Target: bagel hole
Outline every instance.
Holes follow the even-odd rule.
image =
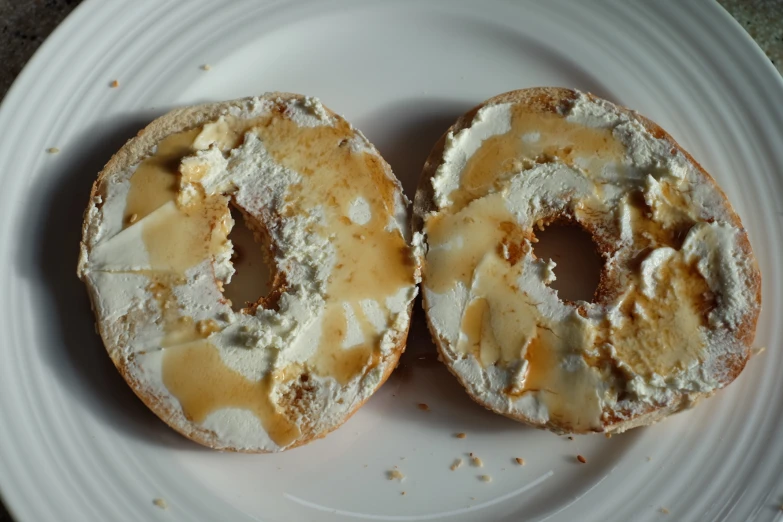
[[[533,244],[533,251],[537,258],[546,260],[551,259],[558,265],[553,269],[557,279],[548,286],[557,291],[560,299],[573,302],[580,301],[593,301],[600,279],[603,263],[591,235],[581,227],[571,222],[554,222],[535,234],[538,242]]]
[[[223,295],[230,300],[235,311],[240,311],[246,308],[251,308],[270,293],[272,284],[273,272],[268,259],[269,248],[262,234],[255,234],[246,221],[243,213],[231,205],[231,214],[235,224],[227,237],[232,241],[234,251],[231,259],[235,272],[230,283],[224,286]]]

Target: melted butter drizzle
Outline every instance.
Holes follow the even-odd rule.
[[[699,328],[707,315],[703,312],[713,306],[706,282],[692,266],[686,266],[678,256],[662,269],[654,298],[645,297],[639,290],[638,276],[631,284],[633,290],[624,296],[621,305],[629,320],[615,328],[606,321],[594,328],[575,311],[565,321],[556,323],[543,316],[529,298],[515,287],[523,266],[516,262],[527,253],[534,232],[521,229],[507,208],[501,190],[513,176],[537,163],[556,161],[578,168],[595,183],[597,198],[603,193],[602,168],[610,162],[619,170],[626,152],[623,144],[613,136],[611,129],[598,129],[567,121],[560,114],[530,114],[520,105],[512,106],[511,131],[485,140],[463,169],[459,188],[450,194],[452,204],[425,219],[429,249],[423,277],[428,288],[443,295],[460,283],[469,289],[470,299],[463,312],[460,337],[455,350],[463,357],[473,356],[485,367],[495,364],[507,365],[526,360],[525,370],[505,391],[512,399],[533,392],[547,408],[550,419],[562,428],[583,431],[601,428],[601,401],[598,393],[600,374],[608,370],[593,355],[608,342],[615,346],[619,358],[644,375],[683,369],[698,359],[704,347]],[[678,249],[695,219],[681,208],[686,201],[681,191],[663,180],[657,210],[662,219],[654,221],[639,192],[629,199],[633,233],[646,247],[645,254],[662,245]],[[593,207],[597,201],[584,201],[576,208],[576,217],[587,222],[606,210]],[[643,316],[634,315],[634,310],[644,312]]]
[[[387,327],[392,319],[384,301],[414,283],[414,269],[409,249],[399,230],[385,230],[394,213],[396,188],[377,157],[363,152],[353,153],[347,143],[356,134],[344,120],[333,127],[302,128],[278,112],[252,120],[223,120],[165,138],[154,154],[142,162],[131,177],[125,212],[125,226],[142,226],[142,236],[150,258],[151,270],[143,271],[151,281],[148,288],[159,305],[164,336],[160,344],[166,349],[163,361],[163,383],[179,401],[187,418],[200,424],[211,412],[228,407],[244,408],[254,412],[275,444],[285,447],[301,435],[300,430],[274,402],[270,394],[275,380],[271,372],[260,381],[250,381],[224,363],[217,348],[205,339],[221,329],[215,320],[198,321],[182,314],[173,291],[175,286],[185,284],[184,271],[224,249],[232,223],[228,206],[229,198],[219,194],[212,196],[199,195],[183,206],[178,199],[181,158],[194,153],[194,141],[205,128],[223,151],[239,145],[247,131],[254,130],[277,163],[305,175],[305,184],[293,187],[288,195],[289,213],[305,212],[322,205],[327,217],[319,232],[330,236],[338,257],[328,284],[327,306],[324,313],[321,339],[315,356],[296,372],[279,371],[275,374],[291,381],[306,369],[344,384],[380,364],[380,332],[366,316],[360,302],[365,299],[375,300],[380,306]],[[348,324],[343,302],[352,308],[364,340],[356,346],[344,347]],[[363,197],[370,209],[370,221],[360,226],[347,218],[349,207],[356,197]],[[199,171],[188,172],[190,180],[199,180]]]
[[[259,419],[270,438],[279,446],[286,446],[298,438],[300,434],[299,428],[282,413],[278,409],[271,397],[273,374],[269,373],[259,381],[251,381],[238,372],[225,365],[217,348],[207,341],[167,348],[163,368],[163,380],[168,390],[178,399],[187,418],[195,423],[202,423],[210,413],[223,408],[239,408],[251,411]]]
[[[380,336],[363,311],[361,301],[367,299],[375,300],[383,311],[386,328],[392,319],[384,302],[402,289],[414,285],[412,260],[407,244],[398,229],[386,230],[395,208],[395,185],[389,180],[379,159],[371,154],[353,152],[349,144],[355,133],[346,122],[341,120],[332,127],[300,127],[290,120],[283,118],[272,118],[267,124],[258,126],[254,129],[275,161],[281,165],[302,174],[306,180],[293,187],[287,199],[290,212],[302,213],[321,206],[327,219],[318,232],[329,237],[336,253],[336,261],[327,286],[327,305],[324,315],[321,340],[315,355],[310,362],[311,369],[318,375],[333,377],[342,384],[376,366],[380,360]],[[351,307],[363,333],[363,343],[350,347],[344,347],[347,325],[343,302]],[[370,220],[361,226],[348,219],[350,204],[359,197],[363,198],[370,208]]]
[[[545,163],[556,160],[572,167],[576,159],[582,159],[585,172],[599,174],[601,166],[608,161],[619,162],[625,152],[625,148],[612,134],[611,129],[601,129],[568,122],[560,114],[548,113],[529,113],[523,105],[514,105],[511,110],[511,129],[505,134],[493,136],[483,141],[480,147],[466,164],[460,177],[460,188],[450,195],[453,211],[458,211],[470,202],[485,195],[493,189],[497,190],[514,175],[536,163]],[[522,138],[537,133],[540,137],[533,142]]]

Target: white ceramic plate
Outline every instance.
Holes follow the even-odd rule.
[[[81,5],[41,48],[9,93],[0,110],[0,270],[3,296],[0,310],[0,489],[18,521],[258,520],[262,521],[571,520],[769,520],[781,518],[783,453],[783,354],[781,350],[783,171],[783,81],[754,43],[717,4],[703,2],[593,3],[459,3],[446,0],[396,2],[354,1],[90,1]],[[405,364],[352,420],[327,438],[285,454],[251,456],[210,452],[178,436],[144,408],[116,373],[95,334],[84,288],[74,275],[81,220],[91,182],[112,153],[141,127],[173,106],[283,90],[316,95],[363,130],[385,155],[412,196],[422,162],[439,135],[463,111],[498,92],[538,85],[576,86],[638,110],[668,129],[718,180],[746,224],[764,276],[764,308],[756,343],[770,349],[753,359],[738,381],[698,408],[652,427],[612,438],[585,436],[572,441],[520,425],[478,408],[438,364],[419,364],[418,355],[434,349],[419,321],[411,336]],[[485,462],[483,469],[466,466],[451,472],[449,465],[473,451]],[[388,481],[385,473],[397,465],[405,476],[404,482]],[[155,498],[165,499],[167,511],[152,505]],[[47,147],[60,147],[59,155],[46,154]],[[428,413],[415,407],[421,401],[430,405]],[[587,464],[576,463],[576,454],[586,455]]]

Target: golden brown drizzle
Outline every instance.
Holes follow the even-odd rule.
[[[650,298],[640,292],[638,282],[623,302],[621,308],[624,317],[628,318],[620,327],[610,328],[609,341],[615,348],[619,357],[641,375],[649,377],[653,372],[662,375],[669,375],[676,370],[685,370],[691,364],[699,360],[704,347],[704,340],[699,331],[712,307],[710,290],[706,282],[696,269],[683,263],[681,254],[677,253],[658,270],[658,283],[655,287],[655,294]]]
[[[384,312],[386,323],[390,319],[384,301],[401,290],[414,284],[412,263],[409,250],[400,232],[396,229],[386,230],[394,209],[395,186],[388,178],[379,159],[373,155],[353,152],[347,142],[354,137],[354,132],[346,122],[338,121],[334,127],[301,127],[286,118],[274,117],[254,129],[276,162],[303,175],[305,181],[293,187],[288,197],[290,212],[298,214],[321,205],[326,216],[326,223],[320,232],[330,236],[337,258],[327,286],[329,305],[324,315],[322,336],[313,364],[314,370],[321,375],[334,377],[343,384],[364,370],[378,363],[380,338],[375,329],[364,316],[360,303],[364,299],[376,300]],[[352,308],[364,335],[364,340],[359,346],[343,347],[347,325],[342,303],[348,303]],[[350,204],[361,196],[370,208],[370,220],[361,226],[348,219]]]
[[[515,264],[520,258],[525,238],[532,238],[532,231],[524,231],[516,223],[516,219],[506,208],[502,194],[497,193],[477,200],[460,212],[455,214],[442,213],[427,220],[428,241],[430,248],[427,257],[426,280],[427,286],[437,292],[446,292],[457,280],[469,287],[476,267],[487,252],[497,250],[501,256],[507,252],[510,264]]]
[[[379,353],[376,349],[380,338],[373,325],[369,323],[360,307],[354,307],[355,316],[360,326],[363,336],[363,342],[353,347],[343,348],[348,328],[348,319],[341,303],[328,304],[324,315],[322,331],[317,355],[313,358],[312,365],[315,373],[324,376],[331,376],[342,385],[346,384],[355,376],[361,373],[370,362],[370,367],[375,366],[379,360]]]
[[[570,355],[580,359],[582,347],[593,345],[593,335],[586,323],[574,312],[573,316],[561,322],[542,325],[546,320],[531,301],[515,285],[521,273],[521,265],[510,266],[491,251],[476,269],[476,275],[470,292],[477,297],[466,307],[461,327],[465,339],[458,344],[457,351],[463,354],[472,353],[484,367],[496,364],[504,365],[525,359],[528,363],[527,372],[505,392],[510,396],[518,397],[527,392],[535,393],[547,408],[550,418],[561,425],[584,431],[597,428],[600,408],[595,387],[596,375],[588,368],[573,372],[564,367],[564,359]]]
[[[648,247],[669,246],[676,249],[680,248],[688,231],[695,222],[683,211],[674,210],[668,199],[660,202],[660,206],[664,209],[668,219],[664,221],[653,219],[652,210],[646,205],[642,192],[633,192],[627,199],[628,204],[626,208],[631,214],[630,218],[636,242]]]
[[[230,407],[246,409],[254,413],[272,440],[279,446],[287,446],[299,436],[299,428],[280,412],[270,398],[272,379],[271,372],[260,381],[251,381],[238,372],[225,365],[220,356],[218,349],[207,341],[197,343],[167,348],[163,370],[163,381],[166,387],[179,401],[186,417],[193,422],[202,423],[212,411]]]
[[[142,227],[142,236],[149,255],[151,269],[183,274],[188,269],[218,253],[225,248],[231,221],[227,198],[221,195],[200,199],[189,206],[179,206],[172,202],[157,211],[160,215],[149,216],[148,220],[139,223]]]
[[[488,138],[468,161],[460,176],[460,188],[450,195],[453,203],[453,211],[458,211],[471,201],[488,193],[493,187],[497,188],[512,176],[533,162],[550,162],[556,157],[561,162],[571,166],[577,157],[587,162],[586,167],[589,172],[593,166],[598,166],[598,173],[603,163],[614,161],[619,162],[625,152],[623,144],[614,138],[611,129],[594,128],[565,120],[561,115],[554,113],[531,113],[521,104],[512,106],[511,128],[507,133]],[[522,136],[539,133],[537,141],[526,141]]]
[[[593,340],[591,333],[576,313],[560,324],[552,324],[552,328],[544,328],[540,324],[526,346],[525,358],[528,364],[524,381],[507,391],[510,396],[520,396],[527,392],[535,392],[542,403],[546,406],[550,420],[564,428],[579,431],[589,431],[600,427],[599,421],[601,409],[596,383],[598,375],[594,369],[588,367],[578,370],[568,369],[564,364],[566,357],[573,357],[583,361],[581,354],[586,342],[588,347]]]
[[[179,181],[178,171],[180,159],[193,152],[192,145],[194,139],[200,133],[200,127],[191,130],[170,135],[162,140],[158,145],[155,153],[140,163],[131,178],[129,191],[127,197],[123,221],[126,227],[132,222],[129,217],[136,215],[134,222],[143,218],[168,202],[176,199]]]
[[[491,323],[491,318],[488,304],[486,299],[482,298],[475,299],[466,307],[461,324],[461,329],[464,334],[464,338],[458,344],[457,351],[463,354],[470,353],[481,361],[482,345],[497,345]]]

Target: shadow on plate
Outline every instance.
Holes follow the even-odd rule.
[[[83,214],[89,200],[90,188],[103,166],[124,143],[165,110],[113,117],[111,122],[100,122],[71,142],[80,144],[78,152],[65,150],[54,160],[44,178],[54,180],[43,188],[40,197],[40,217],[33,227],[30,244],[20,252],[21,270],[42,284],[42,313],[52,321],[41,354],[63,386],[83,405],[88,405],[98,419],[123,433],[145,441],[168,446],[199,446],[178,435],[159,419],[138,399],[111,362],[94,327],[95,321],[84,284],[75,276]]]

